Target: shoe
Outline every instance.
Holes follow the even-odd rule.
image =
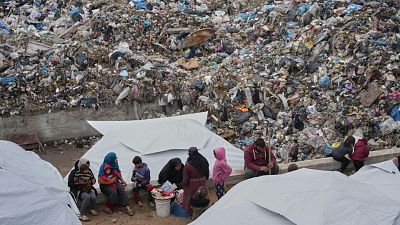
[[[139,207],[143,207],[143,205],[141,201],[138,201],[137,203]]]
[[[149,202],[149,204],[153,209],[155,207],[155,203],[153,202]]]
[[[93,216],[97,216],[98,214],[96,210],[91,210],[90,212]]]
[[[87,216],[83,215],[80,215],[79,218],[81,221],[86,222],[90,221],[90,220]]]

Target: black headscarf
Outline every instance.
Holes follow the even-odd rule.
[[[187,160],[188,163],[193,167],[202,175],[206,177],[206,179],[209,179],[209,164],[206,158],[199,153],[197,148],[195,147],[191,147],[189,150],[189,156]]]
[[[168,161],[168,162],[159,173],[158,183],[161,184],[162,184],[168,180],[169,181],[172,183],[175,183],[178,187],[178,189],[181,184],[182,186],[183,176],[183,172],[184,166],[179,158],[174,158]],[[181,165],[181,169],[178,171],[175,170],[175,167],[180,164]]]

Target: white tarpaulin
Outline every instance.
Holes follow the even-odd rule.
[[[129,181],[131,176],[133,167],[132,160],[134,156],[140,156],[145,163],[147,163],[151,171],[151,180],[157,180],[159,173],[165,164],[172,158],[178,157],[185,163],[188,156],[188,148],[194,146],[199,148],[199,152],[205,156],[209,162],[211,171],[215,161],[212,149],[225,146],[228,164],[232,166],[233,170],[242,170],[244,165],[243,156],[243,151],[239,150],[222,138],[209,130],[204,126],[207,118],[207,112],[179,116],[145,120],[123,121],[90,121],[89,123],[97,130],[104,135],[97,143],[82,156],[91,161],[91,169],[97,177],[99,168],[104,159],[104,156],[109,152],[116,152],[119,161],[119,166],[125,179]]]
[[[253,224],[265,224],[284,225],[288,224],[307,225],[352,225],[356,224],[371,225],[388,225],[399,224],[400,204],[374,188],[378,185],[372,180],[379,182],[389,182],[374,178],[380,175],[379,168],[375,167],[376,173],[369,172],[370,183],[362,183],[338,172],[303,169],[277,176],[264,176],[244,181],[235,186],[221,199],[195,221],[191,225],[204,224],[220,224],[241,225],[249,221]],[[395,181],[390,184],[399,188],[398,175]],[[391,193],[400,196],[400,188],[395,191]]]
[[[16,144],[8,141],[0,141],[0,176],[2,180],[0,184],[0,224],[25,225],[52,225],[56,224],[71,225],[76,225],[81,224],[77,216],[79,212],[74,201],[69,193],[69,189],[56,168],[49,163],[39,158],[35,153],[26,151]]]

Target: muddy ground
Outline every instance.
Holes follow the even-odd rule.
[[[92,221],[82,223],[85,225],[108,225],[112,224],[123,225],[164,225],[168,224],[179,225],[184,225],[190,223],[190,220],[171,216],[164,218],[157,217],[155,210],[145,203],[143,207],[138,207],[130,198],[130,204],[136,209],[136,213],[133,217],[129,216],[125,213],[120,214],[108,215],[101,211],[104,207],[104,204],[98,204],[95,209],[99,212],[99,216],[89,216]],[[52,143],[46,145],[46,149],[47,153],[39,154],[41,158],[53,164],[60,172],[63,177],[69,172],[76,160],[77,160],[90,148],[88,145],[78,149],[76,146],[67,144],[60,144],[55,147]],[[215,202],[216,198],[214,190],[210,190],[211,202]]]

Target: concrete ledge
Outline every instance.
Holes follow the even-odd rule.
[[[140,119],[140,114],[145,111],[154,111],[161,112],[162,108],[158,104],[158,102],[141,104],[135,101],[130,105],[125,105],[117,107],[101,108],[99,110],[84,108],[73,108],[56,112],[33,115],[8,117],[4,118],[0,117],[0,140],[2,139],[6,140],[8,136],[14,134],[37,133],[41,141],[44,142],[80,137],[86,137],[100,134],[85,121],[90,120],[108,120],[112,121],[125,120],[135,120]]]
[[[312,160],[307,160],[294,163],[300,168],[305,168],[323,170],[331,171],[334,170],[339,170],[341,163],[330,157],[328,158],[324,158]],[[365,165],[372,164],[382,162],[390,159],[396,156],[400,155],[400,148],[392,148],[394,149],[379,150],[370,152],[369,158],[366,161]],[[238,183],[246,179],[245,173],[243,169],[238,171],[233,171],[233,173],[226,182],[227,185],[233,185]],[[106,199],[105,195],[98,189],[99,194],[97,198],[97,203],[105,203]],[[280,170],[279,174],[287,173],[288,167],[291,164],[279,164]],[[127,187],[125,188],[129,199],[133,197],[132,190],[132,183],[128,183]],[[208,187],[214,187],[212,179],[209,179],[207,183]],[[154,186],[160,185],[154,180],[150,182]],[[148,193],[140,192],[144,199],[146,199],[144,195]],[[353,163],[349,163],[349,168],[353,167]]]

